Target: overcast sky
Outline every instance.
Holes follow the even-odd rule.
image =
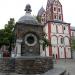
[[[42,5],[45,9],[46,8],[47,0],[0,0],[0,29],[4,28],[4,26],[8,21],[10,18],[15,18],[16,21],[22,16],[26,13],[24,11],[26,4],[31,4],[32,9],[32,13],[33,15],[37,15],[38,11],[41,7]],[[71,26],[75,26],[74,23],[75,25],[74,21],[75,23],[75,0],[60,0],[61,3],[63,7],[63,11],[64,19],[65,22],[71,23]]]

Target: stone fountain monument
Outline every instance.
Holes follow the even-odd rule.
[[[31,15],[31,6],[28,4],[27,3],[25,10],[26,12],[24,16],[20,18],[16,24],[15,28],[16,40],[16,51],[15,66],[15,71],[16,73],[25,74],[40,74],[44,73],[53,68],[52,58],[50,57],[45,56],[41,56],[41,53],[43,49],[41,43],[39,42],[43,40],[41,40],[43,37],[43,26],[45,26],[40,24],[40,22],[39,24],[35,17]]]
[[[43,49],[42,44],[43,41],[42,40],[43,36],[44,38],[43,33],[43,26],[45,26],[40,24],[40,22],[39,24],[35,17],[31,16],[31,7],[28,3],[28,5],[26,5],[25,11],[26,11],[25,15],[19,19],[20,20],[16,23],[14,33],[15,31],[16,39],[16,52],[15,50],[16,56],[14,58],[10,57],[6,58],[8,57],[4,58],[0,58],[0,75],[5,75],[3,74],[8,75],[65,75],[65,73],[66,71],[60,68],[59,69],[57,68],[53,68],[53,66],[52,57],[49,57],[45,55],[42,56]]]

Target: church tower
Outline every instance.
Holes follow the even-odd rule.
[[[51,42],[51,46],[47,47],[46,50],[46,55],[49,56],[54,56],[56,58],[71,58],[71,53],[70,40],[71,36],[70,38],[70,32],[71,34],[70,29],[70,23],[67,23],[63,21],[63,13],[62,6],[59,0],[48,0],[47,3],[46,10],[46,14],[45,12],[46,16],[46,23],[45,21],[44,25],[45,23],[44,30],[47,35],[46,39],[47,37]]]
[[[46,12],[46,21],[53,21],[58,20],[59,21],[63,21],[63,15],[62,6],[60,2],[58,1],[60,0],[49,0],[47,1]]]

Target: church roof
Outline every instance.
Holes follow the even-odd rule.
[[[25,14],[25,15],[21,17],[18,21],[18,23],[30,24],[37,25],[38,23],[38,22],[35,17],[34,17],[29,14]]]
[[[75,27],[71,27],[71,30],[74,31],[75,31]]]
[[[69,24],[71,23],[67,23],[62,21],[56,20],[52,20],[54,21],[49,21],[46,23],[51,22],[58,23],[65,24]]]
[[[42,12],[45,12],[45,9],[42,7],[41,7],[38,13],[38,16],[40,16],[44,13]]]
[[[29,4],[27,4],[25,10],[26,11],[25,15],[20,18],[17,23],[20,23],[33,25],[40,25],[35,17],[31,15],[31,10],[32,12],[31,7]]]

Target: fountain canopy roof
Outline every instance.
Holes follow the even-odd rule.
[[[26,11],[25,15],[21,17],[18,21],[18,23],[28,24],[35,25],[39,25],[39,23],[35,17],[31,15],[31,10],[32,12],[30,4],[27,4],[25,10]]]

